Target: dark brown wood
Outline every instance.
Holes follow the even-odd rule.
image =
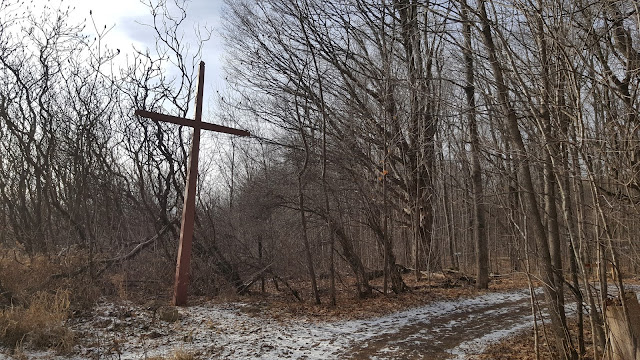
[[[205,122],[198,122],[194,120],[158,113],[142,110],[136,110],[135,115],[159,121],[167,122],[190,127],[197,127],[201,129],[231,134],[239,136],[250,136],[250,132],[243,130],[214,124]]]
[[[192,251],[192,241],[194,229],[195,211],[195,196],[197,184],[198,156],[199,156],[200,129],[204,81],[204,62],[200,63],[198,84],[196,100],[195,120],[191,123],[195,124],[192,139],[187,172],[187,181],[185,189],[179,246],[178,251],[174,286],[173,305],[180,306],[186,305],[189,279],[191,251]]]
[[[189,281],[190,264],[195,215],[195,199],[197,180],[200,131],[202,129],[242,136],[251,136],[248,131],[207,123],[201,121],[204,83],[205,66],[204,62],[200,62],[196,103],[195,118],[194,120],[137,109],[134,113],[139,116],[159,121],[167,122],[194,128],[187,172],[187,181],[185,189],[179,246],[177,260],[173,300],[173,304],[177,306],[184,306],[187,302],[187,293]]]

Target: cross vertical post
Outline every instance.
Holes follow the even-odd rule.
[[[187,173],[187,182],[185,186],[183,212],[181,222],[181,228],[176,268],[173,299],[173,304],[177,306],[182,306],[186,304],[189,279],[190,263],[192,248],[192,242],[194,230],[195,212],[195,199],[197,183],[199,147],[200,139],[200,127],[198,126],[201,122],[205,68],[204,62],[200,62],[198,80],[196,100],[195,119],[195,126],[194,126]]]
[[[135,110],[136,115],[155,120],[173,123],[183,126],[194,127],[187,171],[187,180],[185,187],[183,210],[181,224],[180,239],[177,258],[173,298],[172,303],[177,306],[184,306],[187,302],[187,293],[189,282],[191,256],[195,217],[195,205],[198,169],[198,160],[201,129],[231,134],[239,136],[251,136],[248,131],[202,122],[202,110],[204,83],[205,63],[201,61],[199,65],[199,70],[196,100],[195,119],[193,120],[142,110]]]

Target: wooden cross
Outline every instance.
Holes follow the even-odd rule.
[[[187,290],[189,282],[189,272],[194,229],[195,207],[195,197],[197,181],[199,147],[200,137],[200,130],[202,129],[242,136],[251,136],[248,131],[207,123],[201,121],[204,82],[205,64],[201,61],[199,65],[199,72],[196,102],[195,116],[194,120],[136,109],[135,114],[139,116],[155,120],[173,123],[184,126],[188,126],[194,128],[189,158],[182,216],[180,238],[177,260],[173,299],[173,305],[182,306],[187,303]]]

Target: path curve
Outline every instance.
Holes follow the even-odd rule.
[[[491,293],[468,299],[439,302],[405,312],[391,315],[379,323],[370,324],[374,327],[379,325],[388,330],[378,335],[364,339],[356,343],[347,358],[354,359],[464,359],[473,354],[479,354],[489,344],[531,326],[532,321],[529,290],[507,293]]]
[[[177,350],[193,354],[202,359],[466,359],[469,355],[480,353],[486,345],[531,326],[528,290],[488,293],[471,298],[436,302],[423,306],[370,319],[328,322],[306,322],[300,319],[278,320],[261,314],[269,305],[256,309],[256,303],[209,304],[180,308],[180,319],[173,323],[151,320],[149,311],[132,304],[103,303],[96,307],[92,317],[70,325],[83,340],[83,344],[76,347],[73,356],[60,357],[50,353],[30,353],[29,357],[35,359],[143,359],[154,356],[169,356]],[[0,349],[0,360],[12,358]]]

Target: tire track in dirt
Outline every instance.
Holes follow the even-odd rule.
[[[467,355],[480,353],[487,343],[507,336],[531,325],[531,311],[528,290],[509,293],[492,293],[469,299],[436,303],[414,310],[415,316],[398,322],[394,331],[383,330],[381,334],[364,339],[356,344],[345,356],[351,359],[465,359]],[[380,325],[384,328],[392,325],[386,323],[374,324],[370,326]]]
[[[344,353],[344,358],[355,359],[451,359],[462,360],[481,353],[488,344],[499,341],[518,332],[532,327],[530,295],[528,289],[504,293],[490,293],[473,298],[435,303],[409,311],[408,318],[403,312],[390,315],[387,319],[381,318],[380,322],[371,322],[368,326],[374,328],[379,327],[379,334],[372,336],[363,336],[358,338],[358,334],[353,334],[352,349]],[[567,298],[566,310],[568,315],[575,313],[575,303]],[[640,286],[626,285],[627,290],[635,291],[639,295]],[[616,296],[619,291],[612,285],[607,292],[612,296]],[[544,307],[540,287],[536,292],[536,296]]]
[[[490,292],[470,298],[436,302],[423,306],[369,319],[319,322],[300,319],[279,320],[253,313],[255,305],[241,303],[205,304],[178,309],[181,317],[175,322],[152,322],[147,311],[136,305],[104,302],[95,307],[93,316],[70,325],[85,340],[74,349],[74,355],[64,357],[49,353],[29,352],[29,357],[35,359],[73,360],[98,358],[141,359],[151,356],[164,356],[179,350],[195,354],[200,358],[231,359],[391,359],[466,359],[470,356],[481,353],[487,345],[531,326],[529,290],[523,289],[509,292]],[[13,359],[10,355],[0,350],[0,359]]]

